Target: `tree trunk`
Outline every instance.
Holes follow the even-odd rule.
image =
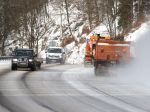
[[[71,36],[73,37],[72,31],[70,27],[70,21],[68,8],[68,4],[67,0],[65,0],[65,7],[67,15],[68,26],[70,33]]]
[[[91,9],[90,0],[87,0],[87,11],[89,24],[90,30],[92,29],[92,18]]]
[[[39,38],[37,36],[37,42],[36,40],[37,44],[36,42],[37,45],[36,50],[37,55],[39,51],[39,49],[38,51],[39,47]]]
[[[100,24],[99,21],[100,23],[99,14],[99,10],[97,0],[94,0],[95,7],[96,13],[96,26]]]
[[[5,42],[7,38],[8,34],[8,26],[7,28],[8,23],[7,22],[8,17],[7,13],[8,15],[7,10],[8,6],[7,5],[8,1],[4,1],[3,14],[3,26],[2,30],[3,28],[2,35],[2,40],[1,53],[3,57],[5,54]]]

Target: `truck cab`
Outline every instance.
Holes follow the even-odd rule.
[[[65,63],[66,55],[64,48],[60,47],[49,47],[46,52],[46,64],[54,63],[58,63],[63,64]]]
[[[33,71],[37,69],[35,68],[40,68],[41,66],[42,60],[40,60],[37,58],[37,54],[35,54],[33,49],[16,49],[13,53],[13,57],[11,63],[12,61],[11,65],[11,69],[13,70],[17,70],[17,68],[29,68]]]

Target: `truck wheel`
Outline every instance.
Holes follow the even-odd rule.
[[[46,64],[50,64],[50,61],[46,61]]]
[[[31,67],[31,71],[35,71],[37,69],[35,67]]]
[[[94,73],[97,77],[98,73],[98,71],[95,67],[94,69]]]
[[[39,69],[41,69],[41,63],[38,65]]]
[[[17,67],[12,65],[11,70],[14,70],[12,71],[17,70]]]
[[[60,62],[60,64],[64,64],[65,63],[62,59]]]
[[[36,65],[35,65],[31,67],[31,69],[32,71],[36,71]]]
[[[97,77],[98,73],[99,75],[98,64],[95,60],[94,65],[94,72]]]

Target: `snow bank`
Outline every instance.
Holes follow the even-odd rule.
[[[108,36],[109,34],[108,30],[106,26],[107,25],[101,24],[93,30],[87,37],[89,39],[92,34],[100,34],[102,36]]]
[[[82,64],[83,62],[84,57],[84,53],[85,49],[83,48],[85,48],[85,44],[83,44],[79,45],[77,48],[77,46],[75,47],[70,51],[72,51],[71,55],[67,58],[66,63],[77,64]]]
[[[6,61],[0,61],[0,66],[4,65],[8,65],[9,64],[10,66],[11,62],[10,60]]]
[[[4,61],[0,60],[0,71],[4,71],[2,70],[7,69],[9,68],[10,70],[11,66],[11,61],[10,60]]]
[[[147,31],[149,27],[150,26],[148,26],[150,22],[142,24],[140,28],[134,32],[133,33],[129,33],[129,34],[126,38],[127,41],[138,41],[141,37],[141,35],[142,37],[144,33],[147,32]]]

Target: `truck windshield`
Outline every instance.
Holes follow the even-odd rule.
[[[31,50],[17,50],[15,54],[17,56],[33,56],[33,51]]]
[[[50,48],[49,50],[48,48],[48,53],[62,53],[62,50],[58,48]]]

